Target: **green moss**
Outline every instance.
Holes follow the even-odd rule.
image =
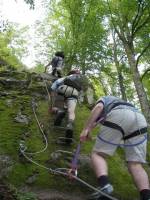
[[[16,187],[20,187],[24,185],[28,176],[32,174],[32,173],[35,169],[35,166],[30,165],[32,164],[26,163],[19,163],[22,161],[18,161],[18,162],[14,164],[12,171],[9,175],[8,179],[10,183],[16,186]]]
[[[37,124],[34,114],[32,110],[31,104],[32,96],[24,95],[17,97],[17,91],[11,91],[14,97],[12,106],[8,106],[6,102],[6,98],[1,98],[0,103],[0,118],[2,119],[0,122],[0,139],[1,137],[0,148],[1,152],[10,155],[13,161],[13,167],[11,172],[8,177],[8,181],[18,187],[24,185],[29,177],[33,175],[37,171],[37,177],[35,181],[31,185],[42,188],[50,188],[55,189],[61,191],[68,191],[73,190],[78,192],[81,191],[85,193],[89,193],[89,189],[85,186],[85,187],[80,183],[76,181],[71,181],[66,177],[51,174],[48,170],[41,168],[41,167],[29,162],[26,162],[25,158],[23,159],[19,157],[19,146],[20,140],[24,139],[27,147],[27,151],[32,152],[39,151],[45,147],[45,142]],[[56,139],[60,136],[65,136],[65,131],[58,130],[54,130],[53,125],[53,118],[48,111],[48,102],[39,98],[41,97],[35,97],[38,107],[36,110],[37,116],[40,122],[43,126],[44,131],[47,136],[49,145],[47,149],[42,153],[32,156],[32,159],[41,165],[54,169],[63,167],[68,168],[68,162],[62,156],[58,161],[54,162],[51,158],[51,153],[55,151],[60,149],[65,150],[72,151],[76,150],[77,144],[79,141],[80,134],[86,121],[88,118],[90,111],[86,106],[82,105],[83,106],[78,105],[76,111],[74,138],[77,142],[70,147],[62,146],[56,144]],[[119,148],[117,152],[113,157],[108,159],[109,171],[110,179],[115,189],[115,196],[121,199],[129,200],[131,196],[136,200],[138,194],[135,188],[131,178],[127,170],[124,160],[124,155],[123,150]],[[92,169],[88,166],[84,167],[80,167],[78,171],[80,177],[88,183],[94,186],[98,185],[97,184],[96,178]],[[14,118],[16,117],[21,108],[22,114],[26,115],[31,119],[28,125],[15,122]],[[90,155],[94,143],[94,139],[93,141],[88,141],[83,144],[81,150],[82,154]],[[91,133],[94,138],[99,131],[99,128],[97,128]],[[29,133],[29,137],[25,137],[25,133]],[[150,146],[148,144],[148,150],[150,150]],[[150,157],[148,157],[148,161],[150,162]],[[145,169],[149,172],[149,168]]]

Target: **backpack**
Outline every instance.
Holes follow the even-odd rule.
[[[72,74],[74,75],[67,76],[64,81],[64,85],[66,85],[76,89],[77,91],[81,91],[82,87],[82,76],[78,74]]]
[[[59,60],[60,60],[59,57],[55,56],[52,60],[51,62],[52,68],[57,68]]]
[[[66,98],[72,97],[77,99],[79,94],[79,91],[76,89],[70,86],[64,85],[60,85],[57,89],[57,93],[60,95],[64,96]]]

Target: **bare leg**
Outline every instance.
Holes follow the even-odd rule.
[[[92,162],[93,167],[97,178],[103,175],[108,175],[108,169],[107,164],[103,156],[101,156],[103,155],[95,152],[93,152],[91,156]]]
[[[75,100],[69,100],[67,101],[68,113],[68,120],[70,120],[74,121],[75,119],[75,110],[77,101]]]
[[[148,176],[141,163],[133,162],[128,162],[127,165],[128,165],[128,169],[133,178],[133,179],[138,190],[140,191],[144,189],[150,189],[149,180],[148,181]]]
[[[66,135],[65,137],[67,138],[66,143],[69,144],[73,141],[71,140],[73,137],[73,125],[75,118],[75,111],[77,100],[75,99],[76,100],[72,99],[73,100],[69,99],[67,100],[68,116],[68,122],[66,131]]]

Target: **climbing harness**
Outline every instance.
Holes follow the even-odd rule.
[[[99,135],[98,134],[98,138],[102,141],[108,144],[116,146],[125,147],[131,147],[136,146],[141,144],[147,140],[147,135],[144,135],[144,139],[136,143],[132,144],[119,144],[108,141],[103,138]]]
[[[131,147],[139,145],[145,142],[148,138],[147,134],[144,133],[147,133],[147,127],[141,128],[142,129],[138,128],[139,129],[135,131],[126,136],[125,137],[125,133],[121,126],[118,125],[118,124],[108,121],[107,122],[103,116],[102,118],[100,118],[97,122],[97,124],[100,123],[104,126],[109,127],[113,129],[115,129],[121,132],[123,136],[123,141],[127,140],[134,137],[144,134],[144,139],[143,139],[140,141],[136,143],[130,144],[119,144],[111,142],[107,140],[106,140],[99,135],[97,137],[102,141],[108,144],[116,146],[127,147]],[[120,105],[126,105],[131,107],[135,107],[131,104],[126,102],[121,103],[123,102],[117,102],[119,103],[115,103],[111,108],[110,111],[114,108]],[[136,111],[135,113],[135,119],[137,124],[138,124],[137,115]]]
[[[24,141],[20,141],[20,143],[19,148],[21,153],[27,160],[41,168],[42,168],[49,171],[51,173],[55,175],[61,175],[67,177],[69,177],[69,170],[71,169],[65,168],[57,168],[55,169],[49,168],[35,161],[30,157],[28,156],[38,154],[43,152],[47,149],[48,145],[47,139],[45,135],[43,130],[43,126],[39,121],[35,110],[36,104],[34,100],[32,100],[32,108],[35,118],[44,138],[45,142],[45,147],[39,151],[35,152],[27,152],[27,148]],[[77,177],[77,173],[73,174],[74,173],[71,173],[71,177],[77,181],[78,181],[89,188],[100,193],[104,196],[107,197],[112,200],[119,200],[99,190],[93,186],[89,184],[85,181]],[[79,143],[73,159],[71,165],[73,170],[75,167],[77,170],[77,165],[78,157],[80,152],[81,144]]]

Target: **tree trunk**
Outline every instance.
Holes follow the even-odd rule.
[[[149,125],[150,127],[150,108],[147,97],[146,93],[144,89],[144,87],[141,81],[140,74],[136,65],[136,61],[134,51],[133,45],[124,44],[125,46],[126,53],[128,58],[128,60],[131,70],[133,78],[134,83],[136,90],[140,103],[142,111],[146,118]]]
[[[123,100],[127,101],[126,93],[125,90],[124,83],[123,76],[120,69],[118,71],[119,84],[122,97]]]
[[[105,82],[103,76],[102,77],[101,73],[99,73],[99,79],[100,83],[103,88],[104,94],[107,96],[109,94],[109,90],[106,83]]]
[[[118,78],[119,82],[120,91],[121,93],[122,99],[126,101],[127,100],[124,84],[124,82],[121,70],[117,56],[117,48],[116,43],[114,38],[114,50],[113,55],[115,64],[117,71]]]

